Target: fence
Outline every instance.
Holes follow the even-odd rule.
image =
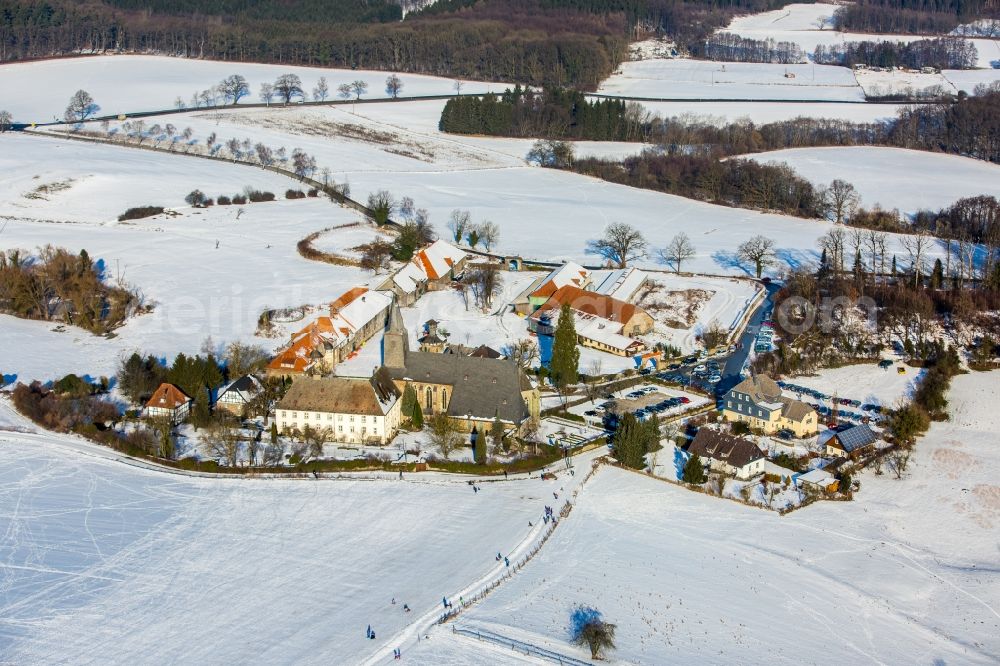
[[[589,666],[590,662],[563,655],[553,651],[499,635],[491,632],[479,629],[469,629],[461,627],[453,626],[453,633],[471,637],[506,647],[529,656],[536,656],[557,664],[571,666]]]

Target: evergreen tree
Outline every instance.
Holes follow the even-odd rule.
[[[620,420],[613,437],[614,455],[620,464],[635,469],[642,469],[645,465],[646,442],[648,434],[648,429],[644,424],[640,423],[632,413],[626,413]]]
[[[211,415],[207,390],[202,388],[195,392],[194,403],[190,419],[192,424],[196,429],[207,425],[211,419]]]
[[[580,352],[577,346],[577,338],[574,319],[569,304],[562,304],[559,317],[554,336],[552,356],[550,363],[550,370],[553,382],[561,391],[578,380],[578,368]]]
[[[478,432],[474,444],[474,460],[476,464],[485,465],[488,459],[488,435],[485,428]]]
[[[269,433],[270,437],[270,442],[272,446],[277,445],[278,441],[278,432],[276,422],[272,421],[270,425]]]
[[[414,418],[414,411],[417,404],[417,400],[415,391],[411,385],[407,384],[403,392],[401,408],[401,412],[404,417],[412,419]]]
[[[893,278],[898,277],[897,266],[896,256],[893,254],[891,265],[891,273]]]
[[[941,289],[944,283],[944,272],[941,260],[938,257],[935,261],[930,280],[930,287],[933,289]]]
[[[696,484],[701,484],[706,482],[706,477],[703,466],[698,455],[691,454],[684,466],[682,473],[682,479],[685,483]]]
[[[419,430],[423,428],[424,421],[423,419],[422,410],[419,401],[415,401],[411,418],[413,427]]]
[[[492,426],[491,436],[494,455],[503,448],[503,440],[504,428],[497,411]]]

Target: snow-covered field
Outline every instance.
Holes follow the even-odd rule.
[[[820,370],[813,376],[798,376],[787,378],[790,383],[831,394],[836,393],[838,397],[852,399],[889,408],[896,406],[900,401],[910,399],[916,387],[917,380],[922,374],[923,370],[907,367],[905,374],[898,374],[897,367],[904,367],[899,363],[888,369],[878,368],[876,364],[853,365],[844,367]],[[794,391],[786,390],[786,395],[812,402],[816,401],[813,397],[797,395]]]
[[[796,3],[768,12],[737,17],[723,31],[755,39],[771,39],[796,43],[810,56],[818,44],[830,45],[861,41],[892,41],[907,42],[927,37],[920,35],[846,33],[832,30],[832,18],[837,6],[832,4],[800,4]],[[979,54],[978,67],[991,68],[994,61],[1000,61],[1000,40],[977,38],[971,40],[975,45]]]
[[[923,209],[937,209],[948,206],[963,197],[985,195],[1000,196],[1000,167],[984,161],[952,155],[885,147],[820,147],[816,148],[792,149],[761,153],[748,156],[760,162],[782,162],[788,164],[799,175],[818,185],[828,185],[834,179],[843,179],[853,184],[860,194],[863,206],[870,208],[876,204],[888,209],[896,208],[905,213],[911,213]]]
[[[70,96],[79,89],[86,89],[101,108],[102,115],[175,108],[177,96],[189,107],[193,106],[191,96],[215,85],[228,75],[239,74],[247,79],[251,93],[242,103],[259,103],[258,93],[261,83],[273,83],[281,74],[294,73],[300,77],[303,89],[309,98],[320,77],[327,79],[331,100],[337,99],[337,86],[360,79],[369,85],[364,98],[373,99],[391,97],[385,91],[385,81],[391,72],[229,62],[142,55],[110,55],[9,64],[0,67],[0,88],[7,90],[31,91],[4,99],[4,108],[11,112],[15,120],[23,122],[50,122],[54,118],[61,120]],[[454,80],[439,77],[400,73],[403,84],[401,95],[412,96],[454,94]],[[462,92],[467,93],[502,91],[507,85],[469,81],[463,83]]]
[[[816,102],[810,103],[725,101],[721,102],[666,102],[642,101],[642,106],[663,117],[689,117],[704,122],[710,120],[720,125],[744,119],[749,119],[759,124],[788,120],[801,117],[847,120],[857,122],[871,122],[895,118],[900,105],[884,104],[852,104]]]
[[[201,188],[210,195],[240,192],[245,184],[280,194],[294,183],[289,179],[248,167],[122,148],[5,134],[0,140],[0,172],[15,174],[0,184],[0,250],[16,248],[32,251],[48,243],[76,252],[85,248],[94,260],[103,262],[109,280],[119,279],[140,290],[146,301],[155,304],[153,312],[131,320],[109,341],[76,328],[3,317],[0,332],[3,372],[23,380],[56,378],[70,372],[95,376],[113,374],[119,355],[136,349],[172,358],[177,352],[196,353],[208,335],[221,345],[235,339],[252,340],[260,313],[267,307],[289,307],[332,300],[349,288],[371,279],[371,275],[353,268],[308,261],[298,255],[294,244],[307,234],[340,223],[356,222],[358,214],[321,199],[287,200],[198,210],[187,208],[182,198],[193,189]],[[180,214],[119,223],[115,218],[128,207],[149,204],[178,206]],[[26,199],[41,184],[67,183],[69,188]]]
[[[500,571],[494,553],[514,554],[539,533],[543,507],[565,481],[542,483],[535,479],[482,484],[478,494],[463,480],[428,474],[382,480],[278,480],[198,479],[150,471],[103,459],[104,452],[68,437],[8,431],[27,423],[0,402],[0,488],[0,659],[5,663],[298,663],[360,663],[369,653],[394,647],[393,637],[421,617],[435,617],[443,596],[455,597],[474,581]],[[377,634],[373,642],[364,637],[369,623]]]
[[[597,93],[642,98],[676,98],[756,100],[862,101],[864,96],[851,70],[841,67],[806,64],[785,65],[702,61],[683,59],[663,59],[629,62],[623,63],[618,71],[601,84]]]
[[[861,474],[861,491],[852,503],[821,503],[784,516],[701,495],[638,475],[613,469],[602,470],[582,491],[576,509],[535,560],[520,574],[455,621],[457,626],[484,629],[585,660],[590,656],[568,644],[569,613],[575,605],[592,605],[617,625],[618,663],[995,663],[1000,656],[1000,574],[996,569],[996,546],[1000,536],[1000,487],[995,480],[1000,458],[993,436],[1000,424],[991,395],[997,381],[996,373],[960,376],[954,381],[952,422],[936,424],[917,445],[914,464],[903,480]],[[434,634],[410,656],[449,654],[440,643],[457,641],[447,630]],[[476,643],[458,639],[462,650],[473,650]]]

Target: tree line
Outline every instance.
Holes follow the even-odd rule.
[[[523,88],[519,85],[500,94],[488,94],[482,97],[462,97],[449,99],[442,112],[439,124],[440,131],[464,134],[484,134],[496,136],[535,137],[543,136],[564,139],[622,141],[639,141],[643,134],[637,106],[632,109],[621,100],[589,100],[579,91],[548,87],[541,92]]]
[[[571,167],[574,171],[624,185],[654,190],[723,205],[779,212],[800,217],[813,218],[822,216],[821,201],[817,190],[810,182],[796,175],[791,168],[783,164],[764,164],[748,159],[729,159],[722,161],[706,155],[663,154],[652,151],[618,161],[595,158],[576,160]]]
[[[695,53],[699,56],[716,61],[790,64],[806,62],[805,55],[799,45],[793,42],[779,41],[770,38],[763,40],[748,38],[730,33],[722,32],[712,34],[704,43],[703,47]]]
[[[663,118],[634,103],[618,106],[603,106],[604,115],[585,116],[596,127],[609,127],[607,109],[619,115],[611,127],[618,127],[631,140],[656,144],[658,151],[668,155],[708,155],[716,158],[797,147],[830,146],[888,146],[957,154],[1000,163],[1000,83],[976,86],[974,95],[960,94],[956,101],[905,107],[898,112],[896,119],[867,123],[830,119],[800,118],[763,124],[745,120],[719,124],[710,119],[686,117]],[[502,136],[534,136],[544,140],[532,154],[533,161],[546,166],[568,167],[573,160],[569,145],[560,142],[572,132],[581,132],[562,122],[550,122],[553,116],[544,103],[547,91],[542,96],[542,102],[518,105],[520,125],[515,127],[511,116],[498,115],[478,125],[474,114],[462,115],[459,120],[442,115],[442,130],[457,125],[464,131]],[[501,95],[496,102],[501,109],[505,104]]]
[[[858,32],[879,33],[946,34],[961,23],[967,23],[982,18],[1000,18],[1000,5],[994,0],[859,0],[840,7],[834,15],[834,25],[837,30]]]
[[[939,69],[973,69],[977,66],[978,52],[974,44],[969,40],[956,38],[919,39],[911,42],[866,41],[827,45],[817,45],[813,55],[814,61],[818,63],[853,67],[858,64],[879,67],[899,67],[914,68],[933,67]]]
[[[398,3],[390,0],[340,0],[333,6],[320,0],[292,0],[276,4],[235,0],[183,1],[155,0],[94,0],[85,4],[67,0],[4,0],[0,9],[0,61],[95,52],[140,52],[223,60],[391,70],[447,76],[593,89],[625,59],[628,41],[652,35],[668,35],[689,52],[695,52],[708,36],[738,13],[765,11],[783,6],[783,0],[559,0],[444,0],[403,17]]]
[[[122,324],[141,307],[142,299],[138,293],[121,285],[106,284],[102,262],[93,262],[85,249],[75,255],[64,249],[46,245],[36,256],[14,249],[0,254],[0,311],[21,318],[48,321],[60,320],[97,334],[106,334]]]

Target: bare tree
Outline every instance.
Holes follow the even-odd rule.
[[[588,241],[588,253],[599,255],[611,262],[618,268],[625,268],[630,261],[644,257],[647,243],[640,231],[625,223],[612,223],[605,230],[604,236],[600,239]]]
[[[314,101],[325,101],[329,95],[329,87],[325,77],[320,77],[316,85],[313,89],[312,93]]]
[[[407,195],[401,198],[398,207],[398,214],[405,220],[412,220],[415,213],[414,208],[415,204],[413,199]]]
[[[275,95],[274,86],[269,83],[262,83],[260,86],[258,96],[260,100],[269,106]]]
[[[466,272],[465,281],[473,295],[477,306],[484,311],[490,309],[494,298],[502,291],[503,280],[499,270],[492,264],[485,265],[476,267]]]
[[[390,267],[390,260],[393,250],[393,245],[381,239],[377,239],[360,247],[361,249],[360,267],[365,270],[369,270],[377,273]]]
[[[286,104],[290,103],[291,99],[295,97],[304,97],[301,80],[297,75],[289,73],[278,76],[273,87],[274,93]]]
[[[181,96],[176,96],[174,103],[174,108],[178,110],[182,110],[186,108],[186,104]]]
[[[68,122],[80,122],[93,115],[101,109],[95,102],[89,93],[81,89],[72,95],[64,114],[64,119]]]
[[[310,456],[314,459],[320,459],[323,455],[323,445],[330,437],[331,433],[328,428],[313,428],[312,426],[306,425],[303,429],[302,436],[303,440],[308,446]]]
[[[241,432],[228,423],[211,426],[206,432],[204,438],[212,455],[222,460],[224,464],[232,467],[237,465],[241,444]]]
[[[453,88],[457,95],[461,95],[461,93],[464,83],[462,80],[455,80],[453,84]]]
[[[517,365],[522,368],[530,368],[539,357],[539,350],[537,344],[529,338],[525,338],[508,344],[503,347],[501,351],[506,357]]]
[[[427,425],[430,442],[446,460],[451,453],[461,445],[462,438],[458,426],[445,414],[439,413],[430,418]]]
[[[265,167],[272,165],[274,161],[273,152],[271,148],[261,143],[257,143],[254,148],[257,155],[258,162]]]
[[[354,95],[356,100],[360,100],[361,96],[367,93],[368,88],[368,84],[364,81],[359,79],[354,81],[350,84],[351,90]]]
[[[911,449],[907,447],[899,447],[889,454],[887,463],[894,476],[897,480],[901,479],[908,467],[912,453]]]
[[[471,216],[469,212],[456,209],[452,211],[447,227],[452,233],[452,238],[456,243],[460,243],[464,237],[467,229],[471,222]]]
[[[914,286],[918,285],[924,270],[924,259],[926,254],[930,248],[933,241],[932,237],[924,230],[920,230],[911,235],[905,235],[900,237],[900,243],[909,254],[911,261],[911,268],[914,274]]]
[[[242,75],[234,74],[227,77],[221,81],[218,87],[223,99],[227,101],[231,101],[233,105],[237,104],[241,98],[248,96],[251,92],[247,80]]]
[[[659,252],[661,260],[668,264],[673,264],[676,273],[680,273],[683,262],[695,256],[696,252],[694,247],[686,233],[682,232],[674,236],[666,247]]]
[[[0,110],[0,133],[10,131],[13,122],[11,112],[4,110]]]
[[[490,221],[484,221],[478,228],[479,239],[483,244],[487,252],[491,251],[492,247],[498,242],[499,236],[499,226]]]
[[[351,84],[347,83],[339,85],[337,89],[338,95],[341,99],[347,101],[352,95],[352,89]]]
[[[763,270],[773,264],[775,260],[774,245],[774,241],[761,235],[757,235],[739,245],[737,249],[737,256],[742,260],[754,264],[757,279],[761,277]]]
[[[227,370],[230,376],[238,378],[262,369],[269,359],[269,355],[263,347],[236,341],[231,343],[226,347],[225,356]]]
[[[234,162],[238,159],[241,153],[240,148],[241,144],[239,140],[235,138],[230,138],[226,143],[226,148]]]
[[[403,87],[403,83],[399,77],[395,74],[391,74],[386,80],[386,84],[385,89],[387,94],[393,98],[397,98]]]
[[[292,161],[293,172],[301,179],[309,177],[316,171],[316,162],[315,158],[297,148],[293,150],[291,157]]]
[[[845,231],[840,227],[834,227],[826,234],[819,239],[819,243],[822,249],[826,251],[828,263],[836,269],[841,274],[844,270],[847,237]]]
[[[852,184],[840,179],[835,179],[821,194],[835,222],[839,224],[845,222],[854,212],[860,201],[860,197]]]

